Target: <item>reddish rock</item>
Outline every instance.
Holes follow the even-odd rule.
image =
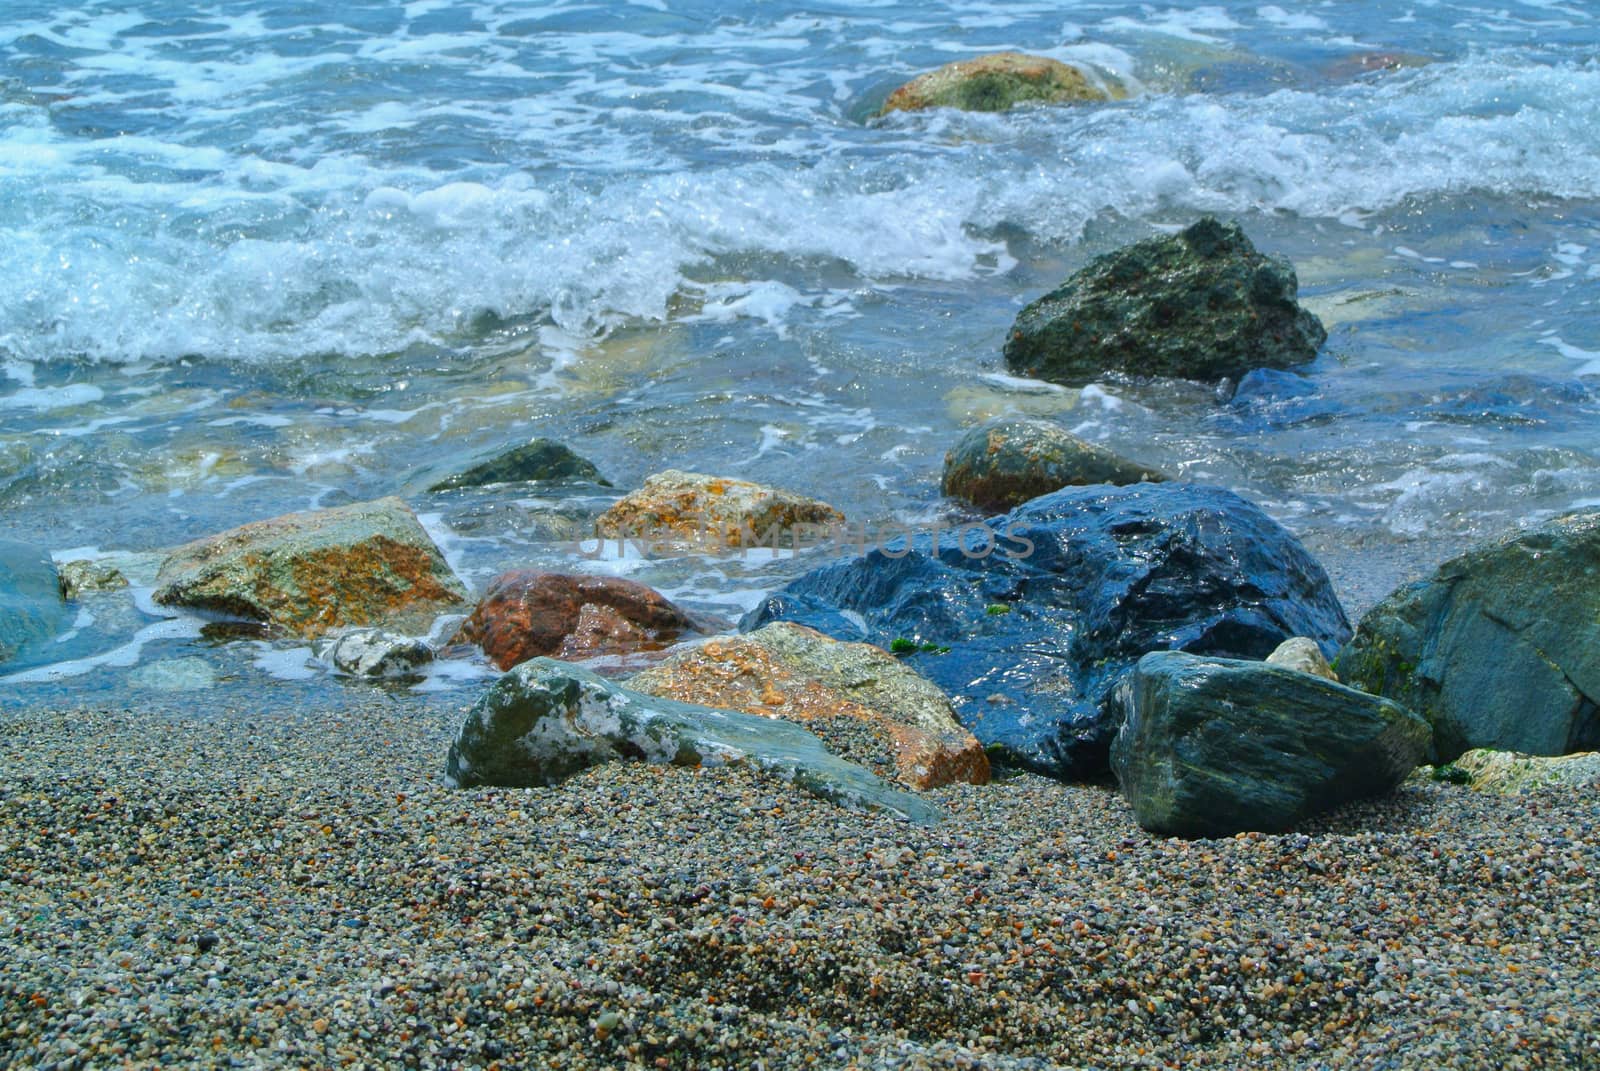
[[[497,576],[452,642],[477,644],[502,671],[539,655],[569,660],[664,649],[685,635],[700,631],[699,622],[653,589],[626,579],[516,570]]]
[[[829,750],[909,788],[923,790],[955,782],[986,783],[991,775],[987,756],[975,738],[957,722],[952,707],[941,691],[888,653],[865,644],[842,643],[797,625],[777,623],[750,635],[715,639],[672,656],[627,681],[631,689],[662,698],[794,721],[820,736]]]

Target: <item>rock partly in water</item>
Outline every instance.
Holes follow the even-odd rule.
[[[1484,748],[1546,756],[1600,748],[1600,510],[1571,514],[1506,540],[1476,548],[1441,565],[1430,578],[1402,587],[1367,613],[1335,664],[1341,678],[1354,687],[1391,698],[1427,717],[1434,729],[1434,762],[1448,762],[1469,749]]]
[[[793,546],[795,541],[812,542],[817,532],[835,529],[844,523],[844,515],[826,503],[748,481],[670,470],[647,477],[644,486],[621,499],[596,521],[596,533],[603,538],[627,541],[648,555],[656,549],[687,546],[706,551],[766,545]]]
[[[791,623],[776,623],[745,636],[715,639],[677,654],[627,681],[630,689],[675,700],[794,721],[820,735],[831,751],[912,789],[924,790],[959,781],[983,785],[990,777],[988,758],[975,738],[960,725],[947,697],[935,686],[884,650],[864,644],[843,643]]]
[[[432,662],[436,655],[434,648],[424,639],[399,635],[377,628],[368,627],[344,630],[321,643],[316,651],[318,659],[341,673],[368,679],[406,679],[421,676],[422,667]]]
[[[1306,674],[1270,664],[1197,656],[1180,652],[1157,652],[1143,657],[1119,689],[1125,716],[1112,748],[1112,769],[1141,826],[1151,832],[1189,836],[1228,836],[1245,831],[1278,832],[1345,802],[1388,792],[1405,779],[1428,748],[1430,729],[1421,718],[1397,704]]]
[[[969,430],[945,456],[941,493],[969,503],[984,511],[1001,512],[1062,487],[1098,484],[1123,485],[1142,482],[1159,482],[1166,478],[1162,473],[1121,457],[1107,449],[1072,435],[1053,422],[1022,418],[1007,418],[987,422]]]
[[[155,691],[179,693],[207,690],[215,686],[219,678],[218,670],[204,659],[192,656],[156,661],[139,667],[129,674],[128,681],[131,686]]]
[[[1338,683],[1338,679],[1317,643],[1306,637],[1294,637],[1285,641],[1266,658],[1267,663],[1319,677]]]
[[[90,560],[77,560],[61,564],[58,569],[62,595],[69,600],[76,600],[82,593],[117,590],[129,587],[129,581],[119,569],[106,563]]]
[[[313,638],[342,627],[382,624],[405,631],[424,632],[434,616],[465,603],[466,592],[409,508],[396,497],[337,508],[292,514],[249,524],[175,549],[161,565],[154,601],[264,622],[300,637]]]
[[[539,655],[574,660],[663,649],[704,628],[700,621],[647,586],[621,578],[548,573],[535,570],[514,570],[496,577],[451,642],[476,644],[502,671]]]
[[[1600,753],[1584,752],[1561,756],[1536,756],[1485,749],[1475,749],[1458,756],[1448,767],[1460,772],[1473,790],[1503,795],[1524,795],[1550,788],[1571,785],[1583,786],[1600,784]],[[1434,779],[1445,780],[1449,778],[1439,776],[1438,768],[1425,768]]]
[[[1050,58],[1011,52],[1000,52],[951,63],[926,73],[892,92],[879,114],[942,107],[984,112],[1001,112],[1023,102],[1051,104],[1103,101],[1126,95],[1119,85],[1103,89],[1080,69]]]
[[[527,443],[470,464],[458,472],[439,480],[425,480],[429,493],[464,488],[516,482],[559,483],[591,483],[604,487],[611,487],[592,463],[559,442],[542,438],[535,438]]]
[[[692,767],[744,763],[775,775],[816,796],[848,807],[883,811],[921,823],[931,823],[940,816],[937,809],[915,795],[890,787],[865,769],[830,754],[813,734],[787,721],[681,703],[631,691],[576,666],[541,657],[525,663],[505,674],[472,708],[448,754],[447,779],[455,788],[488,785],[519,787],[551,785],[586,768],[609,761],[630,760]]]
[[[906,651],[906,661],[950,695],[961,721],[997,758],[1058,778],[1083,778],[1105,773],[1109,743],[1121,715],[1110,692],[1138,657],[1153,650],[1173,649],[1262,660],[1287,638],[1308,635],[1332,653],[1350,630],[1324,571],[1290,533],[1251,504],[1224,489],[1175,483],[1146,484],[1069,488],[1035,499],[1010,513],[941,536],[935,552],[932,535],[892,542],[861,557],[814,570],[768,598],[740,624],[747,631],[778,620],[796,621],[838,638]]]
[[[66,627],[69,617],[56,567],[46,549],[31,544],[0,538],[0,663],[14,659],[26,649],[53,637]]]
[[[1017,317],[1003,351],[1007,366],[1012,372],[1071,385],[1084,385],[1112,371],[1137,376],[1164,376],[1211,382],[1240,376],[1256,368],[1285,368],[1311,361],[1327,335],[1318,318],[1297,303],[1298,285],[1294,269],[1285,258],[1260,255],[1239,227],[1207,216],[1178,234],[1144,240],[1094,259],[1055,290],[1027,306]]]

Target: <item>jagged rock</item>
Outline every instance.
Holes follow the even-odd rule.
[[[1092,82],[1082,70],[1050,58],[1011,52],[1001,52],[953,62],[919,76],[892,92],[879,114],[942,107],[985,112],[1002,112],[1021,102],[1064,103],[1103,101],[1126,95],[1119,85],[1109,91]]]
[[[984,423],[968,431],[945,456],[941,490],[944,495],[965,501],[985,511],[1000,512],[1062,487],[1098,484],[1122,485],[1165,480],[1164,475],[1073,435],[1049,421],[1020,418],[1005,418]]]
[[[831,751],[915,790],[924,790],[959,781],[982,784],[989,780],[989,762],[977,740],[960,725],[947,698],[938,688],[885,651],[870,645],[838,642],[812,630],[788,623],[777,623],[745,636],[715,639],[675,654],[626,682],[635,690],[676,700],[798,722],[820,735]]]
[[[882,811],[925,824],[937,820],[938,810],[915,795],[892,788],[863,768],[830,754],[817,738],[799,726],[783,720],[691,705],[630,691],[579,667],[540,657],[520,665],[503,676],[471,709],[447,757],[447,779],[452,786],[498,785],[518,787],[550,785],[593,765],[622,759],[686,766],[744,763],[777,776],[818,797],[855,808]]]
[[[1144,484],[1066,488],[941,539],[896,540],[864,556],[815,569],[768,598],[740,623],[745,632],[780,619],[799,622],[833,637],[907,651],[905,660],[949,695],[963,725],[1001,760],[1065,779],[1104,774],[1109,743],[1121,714],[1110,693],[1137,658],[1152,650],[1177,649],[1230,657],[1264,659],[1287,637],[1308,635],[1333,652],[1350,629],[1324,572],[1290,533],[1242,498],[1219,488],[1174,483]]]
[[[1484,748],[1546,756],[1600,748],[1600,510],[1571,513],[1536,529],[1473,549],[1441,565],[1430,578],[1400,588],[1367,613],[1334,666],[1343,680],[1355,687],[1394,699],[1425,717],[1434,727],[1433,762],[1448,762],[1469,749]]]
[[[1112,747],[1112,767],[1141,827],[1153,832],[1189,836],[1229,836],[1242,831],[1278,832],[1347,801],[1385,793],[1403,781],[1428,748],[1430,729],[1424,720],[1399,705],[1311,675],[1264,663],[1196,656],[1181,652],[1156,652],[1142,658],[1119,690],[1125,716]]]
[[[451,642],[477,644],[501,670],[541,655],[573,660],[662,649],[703,629],[700,621],[645,585],[619,578],[549,573],[535,570],[516,570],[497,576]]]
[[[1283,368],[1311,361],[1327,335],[1319,320],[1297,304],[1298,283],[1292,266],[1284,258],[1262,256],[1239,227],[1206,216],[1178,234],[1144,240],[1094,259],[1055,290],[1027,306],[1017,317],[1004,348],[1005,363],[1012,372],[1071,385],[1083,385],[1109,372],[1210,381],[1238,377],[1258,367]]]
[[[756,483],[668,469],[647,478],[644,486],[621,499],[596,521],[596,532],[603,538],[628,540],[646,548],[687,545],[705,550],[770,545],[778,537],[787,547],[795,534],[833,528],[844,523],[844,515],[826,503]]]
[[[422,478],[429,493],[462,488],[514,482],[532,482],[553,483],[586,482],[605,487],[611,487],[593,464],[559,442],[543,438],[534,438],[527,443],[474,462],[461,471],[440,479]]]
[[[21,542],[0,538],[0,664],[11,660],[24,651],[60,633],[66,626],[69,618],[56,568],[45,548]]]
[[[467,593],[410,509],[396,497],[338,508],[291,514],[246,525],[176,548],[161,565],[154,598],[159,604],[194,608],[268,623],[300,637],[313,638],[342,627],[383,624],[406,631],[424,632],[434,616],[464,603]]]
[[[1338,683],[1338,679],[1316,642],[1306,637],[1294,637],[1285,641],[1266,658],[1267,663],[1320,677]]]
[[[344,631],[319,644],[316,657],[338,671],[353,676],[372,679],[406,678],[420,676],[421,668],[434,660],[436,651],[425,639],[397,635],[377,628],[357,628]]]

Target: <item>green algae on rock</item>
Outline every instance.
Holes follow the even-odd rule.
[[[459,471],[442,478],[423,478],[428,493],[464,488],[514,482],[532,482],[553,483],[586,482],[607,488],[611,485],[591,462],[555,440],[536,437],[526,443],[471,463]]]
[[[940,492],[992,512],[1003,512],[1034,498],[1068,486],[1099,484],[1123,485],[1166,480],[1164,474],[1119,456],[1108,449],[1075,436],[1050,421],[1006,418],[984,423],[968,431],[946,455]]]
[[[302,638],[315,638],[341,627],[384,624],[398,629],[424,631],[436,615],[464,604],[468,594],[405,502],[393,497],[338,508],[290,514],[252,523],[189,543],[172,551],[160,567],[154,599],[159,604],[211,611],[268,623]]]
[[[1001,112],[1025,101],[1048,104],[1103,101],[1126,95],[1119,85],[1105,90],[1090,80],[1082,70],[1053,59],[1014,52],[998,52],[948,64],[913,79],[890,94],[879,114],[947,107],[970,111]]]
[[[591,766],[622,759],[683,766],[744,764],[775,775],[816,796],[849,808],[887,812],[924,825],[938,820],[939,810],[913,794],[892,788],[864,768],[830,754],[815,735],[787,721],[677,702],[629,690],[578,666],[539,657],[511,669],[471,709],[448,753],[446,777],[455,788],[488,785],[523,787],[550,785]]]
[[[1550,756],[1600,747],[1600,509],[1568,514],[1525,533],[1474,548],[1440,566],[1430,578],[1400,588],[1366,614],[1334,665],[1342,678],[1354,686],[1396,700],[1423,715],[1434,728],[1433,762],[1449,762],[1469,749],[1486,748]]]
[[[1120,688],[1125,717],[1112,746],[1112,767],[1140,825],[1148,831],[1185,836],[1229,836],[1244,831],[1279,832],[1341,803],[1387,792],[1404,780],[1427,749],[1430,731],[1423,719],[1395,703],[1308,674],[1273,665],[1168,651],[1145,655]]]
[[[1288,260],[1259,253],[1239,226],[1204,217],[1178,234],[1147,239],[1097,257],[1054,290],[1025,307],[1016,320],[1002,351],[1011,372],[1079,387],[1111,372],[1140,376],[1162,376],[1210,382],[1237,377],[1257,368],[1283,369],[1311,361],[1327,335],[1318,318],[1298,304],[1298,280]]]
[[[1470,776],[1470,786],[1473,790],[1501,795],[1522,795],[1564,785],[1592,785],[1600,782],[1600,753],[1587,752],[1558,756],[1538,756],[1488,749],[1473,749],[1457,757],[1451,765]]]

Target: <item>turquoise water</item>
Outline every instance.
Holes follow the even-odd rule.
[[[341,687],[292,643],[214,643],[147,600],[156,549],[262,516],[404,492],[471,585],[515,564],[623,572],[726,619],[816,559],[589,561],[571,543],[605,501],[537,499],[514,487],[428,496],[410,487],[414,472],[536,433],[567,441],[623,489],[668,466],[756,479],[824,497],[858,521],[918,523],[950,512],[936,492],[942,454],[970,422],[1005,411],[1048,415],[1143,462],[1240,490],[1294,529],[1328,564],[1353,610],[1455,548],[1600,498],[1595,389],[1600,371],[1600,13],[1577,3],[1223,3],[1194,9],[1130,4],[464,4],[48,4],[24,0],[0,16],[0,528],[68,558],[107,555],[135,579],[133,591],[85,599],[73,634],[0,683],[0,699],[146,694],[152,662],[199,658],[219,689],[276,686],[302,697]],[[1188,222],[1204,211],[1238,219],[1261,247],[1290,257],[1331,338],[1297,389],[1225,400],[1191,384],[1114,382],[1068,391],[1004,376],[998,347],[1017,310],[1099,251]],[[1127,101],[1099,107],[869,117],[890,88],[950,59],[1003,48],[1050,54],[1131,89]],[[460,666],[424,687],[471,692],[483,675]]]

